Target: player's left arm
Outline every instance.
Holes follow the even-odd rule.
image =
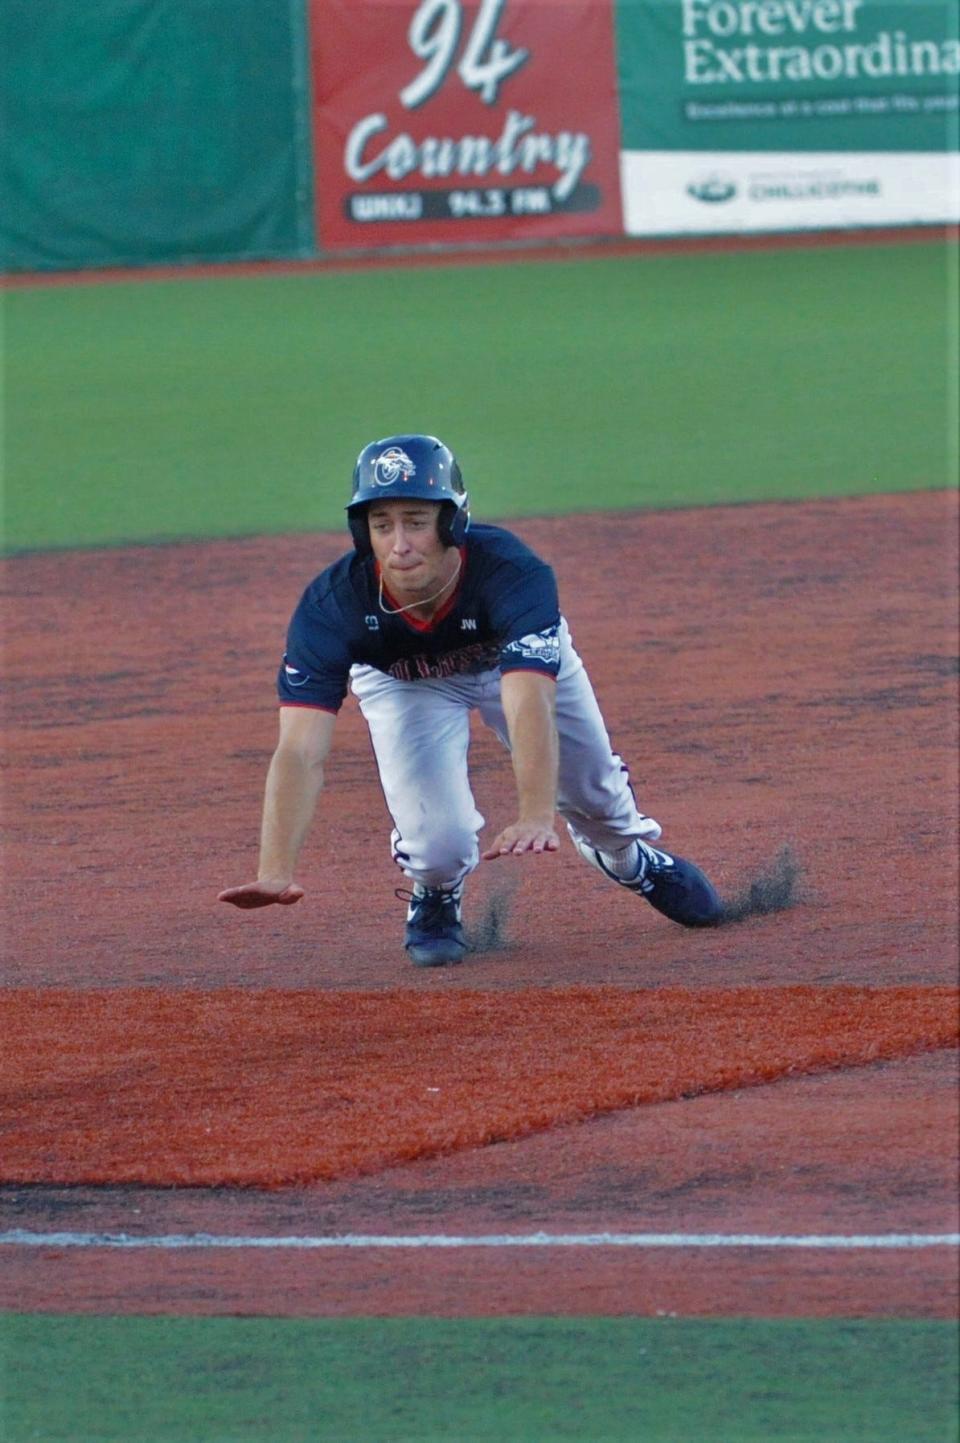
[[[552,676],[543,671],[519,668],[504,673],[501,679],[501,699],[510,740],[518,803],[518,820],[503,830],[482,854],[484,861],[510,854],[553,852],[559,848],[559,839],[555,827],[559,749],[555,715],[556,684]]]

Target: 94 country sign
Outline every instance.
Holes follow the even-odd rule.
[[[324,249],[622,232],[619,180],[619,122],[610,0],[419,0],[310,0],[318,236]]]

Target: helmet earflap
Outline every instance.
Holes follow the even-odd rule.
[[[470,515],[465,499],[463,504],[458,506],[451,502],[442,503],[438,525],[438,534],[445,546],[462,546],[470,525]]]
[[[355,549],[362,558],[372,555],[372,547],[369,536],[369,528],[366,513],[367,508],[365,506],[354,514],[348,516],[348,523]]]

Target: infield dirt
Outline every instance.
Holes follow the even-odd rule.
[[[471,885],[467,916],[481,933],[495,910],[505,916],[498,945],[450,971],[415,975],[401,952],[402,912],[368,740],[353,702],[344,708],[321,812],[300,871],[308,896],[297,907],[244,915],[215,904],[216,891],[252,873],[263,776],[276,733],[272,684],[288,616],[306,580],[345,548],[340,535],[23,556],[4,563],[11,623],[5,670],[17,711],[10,729],[7,978],[16,988],[302,989],[369,992],[415,986],[421,993],[512,992],[521,1010],[529,988],[909,987],[923,991],[957,981],[956,498],[941,491],[891,497],[528,521],[514,527],[557,567],[566,614],[643,807],[664,823],[666,843],[696,859],[732,895],[787,844],[803,869],[796,906],[711,933],[685,933],[586,870],[568,847],[555,857],[486,864]],[[938,1169],[938,1215],[953,1215],[943,1180],[954,1156],[934,1078],[915,1060],[838,1075],[850,1093],[831,1120],[840,1143],[846,1118],[873,1113],[853,1134],[867,1172],[898,1077],[913,1077],[910,1115],[938,1121],[920,1154],[909,1135],[867,1204],[851,1178],[833,1213],[893,1220],[912,1210],[925,1168]],[[94,1285],[100,1310],[164,1298],[162,1258],[100,1272],[101,1260],[44,1256],[28,1275],[12,1264],[24,1306],[54,1306],[43,1281],[57,1274],[62,1302],[84,1306],[72,1279]],[[632,1285],[607,1258],[585,1263],[557,1288],[561,1309],[615,1309],[617,1286],[633,1311],[689,1295],[679,1259],[656,1282],[647,1259]],[[749,1109],[778,1098],[800,1108],[756,1168],[797,1179],[808,1165],[829,1170],[838,1158],[809,1163],[809,1137],[823,1125],[797,1099],[833,1105],[812,1079],[754,1091]],[[22,1224],[56,1216],[60,1225],[138,1209],[137,1194],[10,1188],[3,1199]],[[494,829],[510,818],[510,765],[495,740],[478,731],[471,756],[478,803]],[[220,1258],[197,1291],[180,1275],[177,1310],[246,1306],[254,1279]],[[769,1259],[758,1264],[767,1308],[834,1296],[815,1269],[847,1265],[805,1260],[791,1289]],[[305,1310],[358,1311],[383,1292],[349,1262],[350,1280],[328,1280]],[[893,1265],[878,1258],[857,1270],[849,1300],[866,1313],[891,1309]],[[562,1147],[523,1153],[535,1170],[513,1181],[501,1200],[508,1213],[549,1192],[550,1158],[563,1159]],[[918,1286],[898,1311],[941,1316],[943,1267],[928,1255],[905,1268]],[[546,1276],[524,1285],[512,1259],[489,1306],[545,1307]],[[612,1208],[608,1161],[582,1187],[584,1224],[606,1225]],[[455,1286],[450,1262],[420,1263],[409,1279],[423,1308]],[[225,1207],[247,1228],[262,1203],[190,1190],[162,1208]],[[469,1187],[443,1191],[439,1172],[430,1206],[452,1227]],[[746,1094],[731,1093],[709,1126],[742,1128]],[[288,1258],[257,1269],[277,1296],[296,1284]],[[718,1219],[751,1183],[735,1168]],[[708,1270],[726,1311],[744,1295]],[[634,1219],[646,1210],[643,1178],[634,1167]],[[384,1214],[398,1217],[385,1173],[379,1199]],[[319,1190],[307,1202],[320,1217],[336,1197]],[[629,1119],[587,1124],[621,1135]],[[480,1278],[461,1295],[482,1307]],[[662,1106],[702,1110],[706,1098]],[[471,1153],[481,1168],[501,1152]]]
[[[498,895],[507,914],[500,948],[414,980],[421,989],[571,985],[665,986],[954,984],[957,953],[957,501],[949,492],[529,521],[514,528],[556,567],[565,611],[642,807],[663,823],[665,844],[699,861],[729,895],[789,844],[802,869],[800,901],[792,910],[705,934],[677,928],[584,867],[569,846],[552,856],[484,863],[467,888],[467,921],[480,925]],[[8,986],[394,987],[414,982],[402,946],[403,907],[366,728],[351,698],[339,719],[326,792],[299,871],[308,896],[295,907],[244,914],[215,902],[218,890],[254,874],[263,779],[276,734],[274,681],[289,616],[307,580],[346,548],[343,535],[27,555],[3,563],[9,621],[5,671],[14,714],[8,734]],[[479,728],[470,753],[475,790],[491,834],[512,818],[512,774],[500,743]]]

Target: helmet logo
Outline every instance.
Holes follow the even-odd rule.
[[[385,451],[377,458],[373,468],[373,479],[378,486],[388,487],[401,479],[405,481],[416,474],[416,468],[408,455],[400,447],[392,446]]]

